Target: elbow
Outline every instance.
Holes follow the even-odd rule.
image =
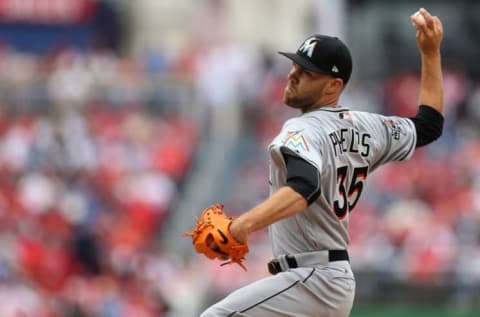
[[[300,211],[308,207],[311,203],[308,198],[308,196],[306,196],[304,192],[300,192],[299,189],[294,186],[290,185],[292,184],[287,184],[287,187],[296,194],[295,200],[293,204],[297,207],[295,209]]]
[[[299,195],[299,200],[305,201],[305,208],[312,203],[317,200],[321,193],[320,189],[319,182],[313,182],[309,179],[295,178],[289,178],[287,181],[287,185],[294,191]]]
[[[419,130],[417,130],[417,140],[416,147],[419,147],[427,145],[431,143],[440,138],[443,132],[443,123],[442,125],[434,126],[425,126]]]
[[[444,119],[442,114],[433,108],[425,105],[421,105],[417,114],[414,118],[411,118],[415,126],[417,134],[417,147],[423,146],[429,144],[438,139],[442,135],[443,131]]]

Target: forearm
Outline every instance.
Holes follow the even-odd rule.
[[[230,228],[232,235],[240,242],[246,242],[248,235],[253,232],[260,230],[280,220],[294,215],[307,207],[307,202],[305,198],[288,186],[286,186],[281,188],[264,201],[235,219]]]
[[[443,115],[444,111],[443,98],[443,83],[440,50],[438,53],[426,54],[421,54],[422,67],[421,76],[421,81],[419,99],[419,105],[427,105],[433,108]]]

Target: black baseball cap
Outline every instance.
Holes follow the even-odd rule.
[[[316,34],[311,36],[304,41],[295,53],[279,52],[278,53],[285,56],[294,62],[309,70],[320,73],[332,75],[334,77],[341,78],[345,85],[348,81],[352,71],[352,59],[348,47],[338,38],[325,35]]]

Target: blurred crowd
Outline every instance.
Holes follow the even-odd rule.
[[[0,240],[0,316],[45,317],[70,316],[81,317],[166,316],[180,300],[200,294],[191,275],[218,276],[202,283],[208,287],[212,297],[219,297],[232,289],[266,274],[265,263],[270,253],[265,232],[255,234],[247,263],[250,273],[241,275],[237,266],[219,268],[217,262],[203,261],[197,254],[186,260],[165,249],[159,237],[166,218],[171,217],[193,165],[207,125],[217,123],[207,115],[214,108],[237,107],[241,116],[240,125],[238,169],[231,197],[225,197],[225,205],[234,215],[243,212],[268,195],[268,160],[266,147],[286,119],[297,113],[282,104],[282,96],[289,63],[265,50],[243,47],[227,41],[220,41],[212,45],[188,48],[174,55],[150,53],[139,59],[122,57],[102,50],[81,52],[62,47],[42,56],[19,52],[6,47],[0,49]],[[351,217],[351,258],[356,271],[383,271],[394,279],[418,283],[450,282],[449,286],[465,290],[480,284],[480,79],[471,77],[459,68],[445,66],[446,122],[442,138],[434,144],[418,150],[410,161],[388,165],[369,176],[370,181]],[[419,79],[418,69],[409,69],[384,79],[352,80],[343,96],[342,105],[354,109],[407,116],[415,116]]]
[[[201,136],[196,122],[179,111],[170,111],[176,104],[177,90],[159,95],[155,84],[165,82],[165,71],[147,60],[139,61],[119,57],[104,51],[80,52],[64,48],[46,55],[34,55],[3,48],[0,53],[0,225],[0,316],[10,317],[103,316],[163,316],[169,309],[169,297],[185,276],[175,254],[165,254],[159,241],[159,234],[166,215],[173,210],[184,180],[189,171]],[[166,283],[174,278],[178,283]]]

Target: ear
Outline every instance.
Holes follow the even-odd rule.
[[[326,87],[326,91],[324,92],[328,93],[333,94],[341,92],[344,86],[343,80],[339,78],[331,78],[328,82],[327,86]]]

